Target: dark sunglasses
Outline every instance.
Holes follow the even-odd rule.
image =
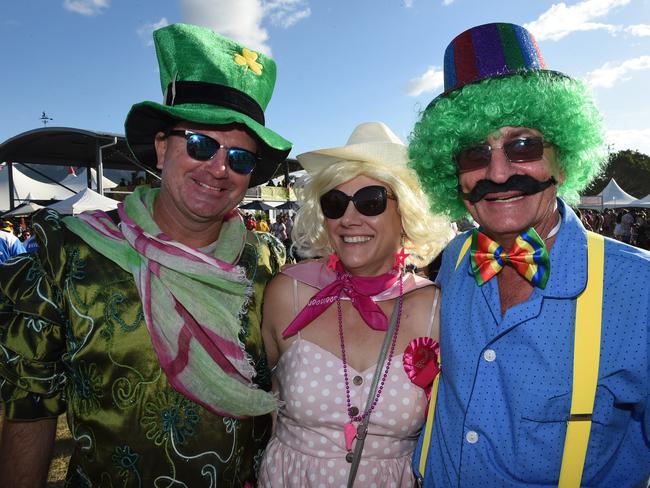
[[[167,131],[167,136],[171,135],[183,137],[187,140],[186,148],[188,155],[192,158],[198,161],[207,161],[213,158],[221,148],[227,150],[227,159],[229,167],[238,174],[247,175],[251,173],[260,159],[258,155],[248,150],[240,148],[223,146],[220,142],[204,134],[194,132],[187,130],[174,129]]]
[[[522,163],[536,161],[542,159],[545,146],[548,147],[552,144],[544,141],[541,137],[521,137],[506,142],[501,146],[509,162],[514,163]],[[470,146],[461,150],[456,156],[456,162],[459,173],[471,171],[484,168],[490,164],[493,150],[500,147],[493,147],[488,144],[480,144]]]
[[[385,211],[387,203],[387,199],[396,199],[394,195],[383,186],[375,185],[360,188],[352,197],[339,190],[333,189],[320,196],[320,204],[322,211],[326,218],[331,219],[340,219],[345,213],[351,200],[358,212],[366,216],[375,216],[379,215]]]

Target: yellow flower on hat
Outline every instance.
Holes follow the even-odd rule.
[[[246,66],[252,70],[256,75],[261,75],[263,67],[261,64],[256,61],[258,57],[257,53],[246,48],[243,48],[241,54],[237,53],[234,57],[235,62],[240,65]]]

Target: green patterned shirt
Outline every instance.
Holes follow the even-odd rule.
[[[15,420],[53,418],[65,411],[74,442],[74,449],[68,471],[67,486],[162,486],[171,487],[244,486],[246,482],[255,483],[256,469],[271,430],[270,416],[242,419],[215,416],[175,391],[159,366],[143,315],[141,302],[131,274],[91,248],[76,235],[66,230],[55,211],[43,211],[35,216],[33,224],[39,241],[38,255],[21,255],[0,268],[0,398],[5,403],[6,418]],[[270,376],[264,355],[260,329],[263,289],[285,261],[284,247],[269,235],[250,232],[239,264],[245,268],[255,287],[248,314],[243,321],[240,337],[257,368],[256,384],[270,390]]]

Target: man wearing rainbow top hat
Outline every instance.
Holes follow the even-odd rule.
[[[39,242],[38,255],[25,254],[0,267],[0,398],[4,403],[5,419],[0,446],[0,487],[44,486],[52,451],[57,416],[66,411],[74,445],[65,486],[197,487],[202,486],[238,487],[254,485],[257,467],[271,432],[271,415],[279,403],[271,392],[260,330],[263,288],[285,261],[283,244],[271,236],[247,231],[237,207],[248,188],[267,181],[290,150],[292,144],[265,126],[264,112],[273,92],[276,75],[275,61],[205,28],[176,23],[153,32],[164,102],[146,101],[133,106],[125,122],[126,140],[139,163],[162,171],[161,188],[138,187],[114,213],[92,212],[63,218],[49,209],[35,216],[33,225]]]
[[[650,253],[587,232],[569,206],[603,169],[605,149],[600,116],[583,83],[546,68],[534,37],[521,26],[499,23],[474,27],[456,37],[445,51],[445,92],[431,102],[416,125],[410,141],[410,157],[435,210],[457,219],[469,213],[480,227],[456,237],[445,250],[438,281],[442,288],[441,343],[441,373],[413,462],[416,473],[426,486],[483,487],[559,486],[633,487],[645,482],[650,474]]]

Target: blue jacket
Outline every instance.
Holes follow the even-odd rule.
[[[20,240],[17,237],[10,233],[5,231],[0,231],[0,263],[4,262],[10,258],[16,255],[21,254],[26,252],[24,247]]]

